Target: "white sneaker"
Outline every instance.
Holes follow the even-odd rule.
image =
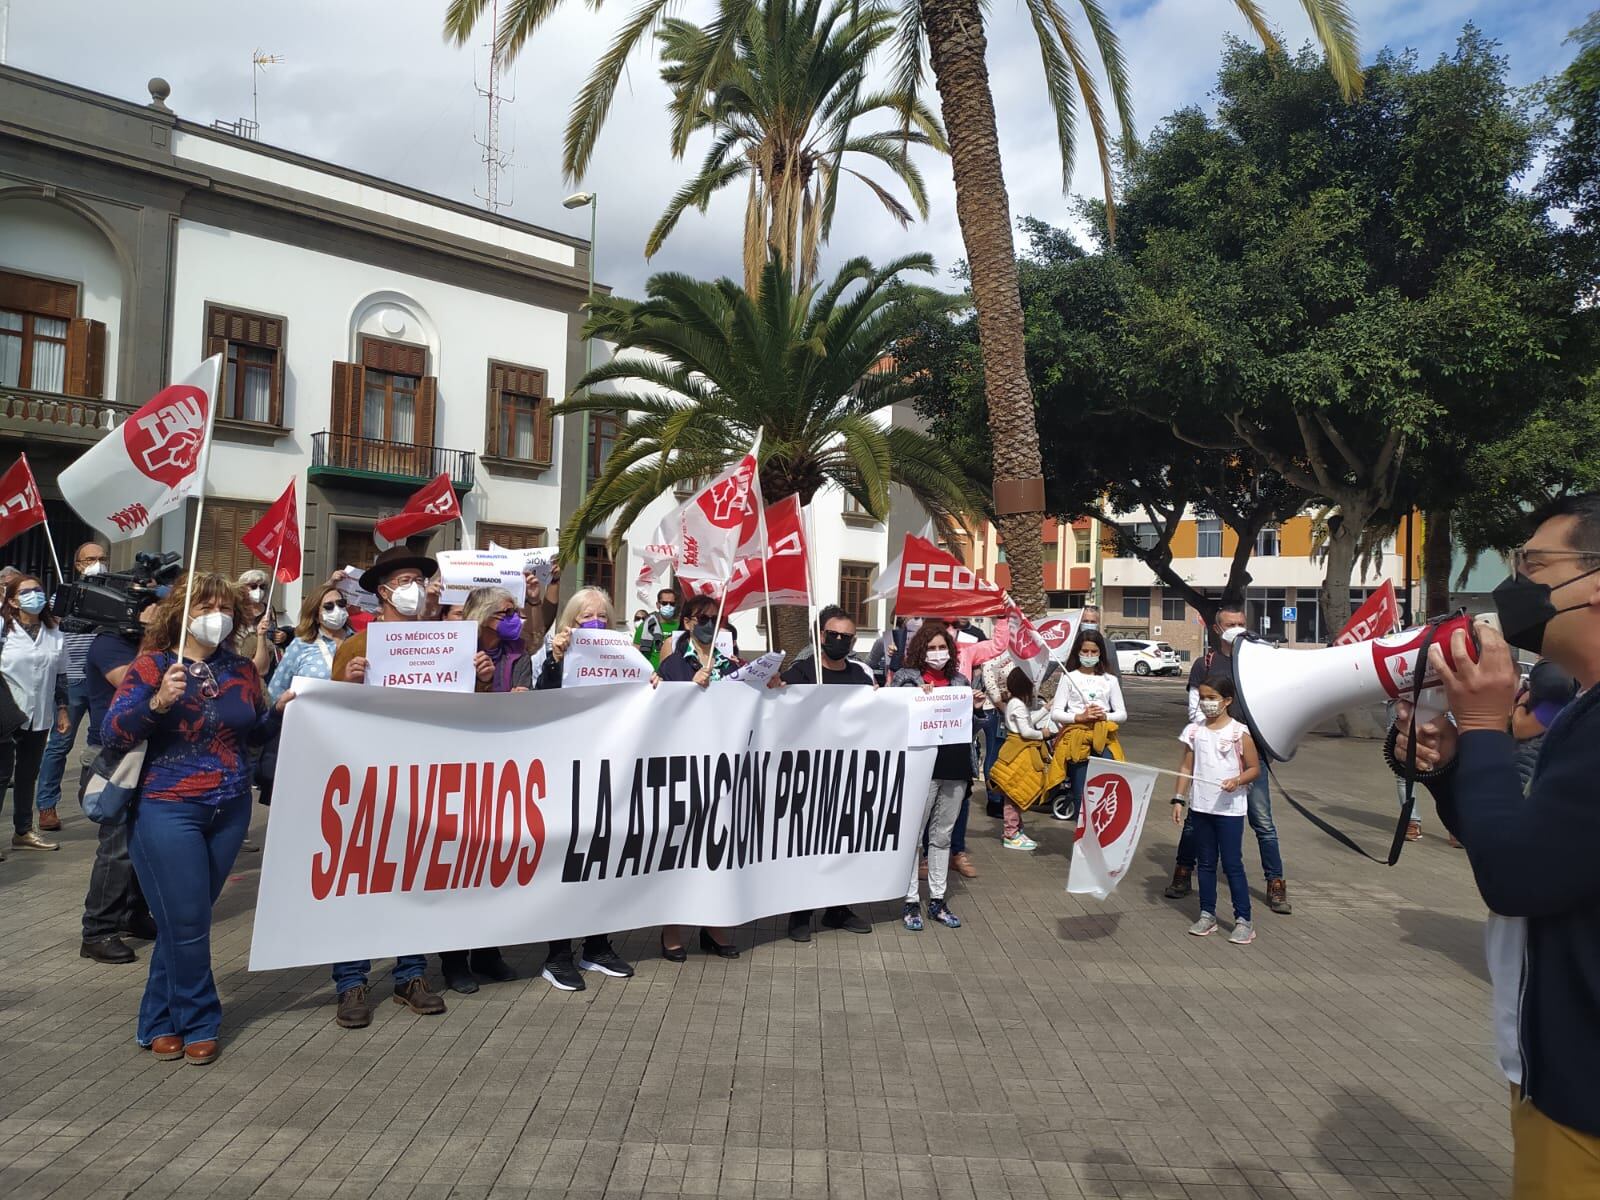
[[[1026,835],[1020,833],[1013,836],[1003,838],[1003,846],[1008,849],[1027,850],[1033,850],[1037,848],[1037,843]]]
[[[1239,945],[1248,945],[1255,940],[1255,932],[1251,921],[1237,921],[1228,939],[1230,944]],[[1213,919],[1213,927],[1215,927],[1215,920]]]
[[[1218,923],[1214,914],[1207,912],[1202,912],[1198,920],[1187,930],[1190,935],[1201,937],[1208,936],[1217,930]]]

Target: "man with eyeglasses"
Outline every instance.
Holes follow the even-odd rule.
[[[375,621],[391,622],[423,619],[430,606],[428,580],[438,574],[437,560],[411,552],[402,544],[383,551],[360,578],[360,588],[377,596],[380,609]],[[371,1023],[372,1011],[368,996],[369,959],[333,965],[332,976],[337,995],[336,1023],[343,1028],[363,1028]],[[395,1000],[419,1015],[437,1015],[447,1011],[443,998],[429,989],[425,976],[427,961],[426,954],[398,955],[393,975]],[[369,664],[366,657],[367,635],[366,630],[346,638],[334,656],[332,679],[358,684],[364,683]]]
[[[95,631],[80,633],[64,633],[63,638],[68,704],[68,727],[64,730],[57,728],[52,730],[42,758],[37,787],[38,822],[41,831],[60,831],[61,823],[57,812],[66,760],[76,740],[80,724],[88,709],[88,688],[85,665],[90,646],[96,637]],[[107,551],[102,545],[91,542],[79,546],[74,558],[74,570],[77,580],[90,579],[107,573]]]
[[[1493,913],[1522,920],[1522,939],[1499,937],[1489,942],[1489,968],[1496,992],[1516,995],[1519,1001],[1496,1028],[1502,1059],[1520,1065],[1520,1079],[1511,1083],[1511,1119],[1514,1147],[1514,1198],[1600,1196],[1600,1106],[1594,1099],[1594,1080],[1600,1076],[1600,912],[1600,688],[1600,502],[1600,491],[1555,500],[1534,517],[1531,537],[1513,556],[1514,573],[1492,593],[1501,629],[1478,625],[1478,661],[1470,661],[1466,631],[1457,631],[1448,650],[1435,644],[1429,655],[1442,680],[1451,713],[1411,731],[1411,705],[1399,705],[1394,759],[1406,763],[1414,735],[1416,766],[1435,797],[1441,820],[1463,843],[1483,900]],[[1526,791],[1518,774],[1515,742],[1506,725],[1521,680],[1511,647],[1541,655],[1576,679],[1579,694],[1552,719]]]

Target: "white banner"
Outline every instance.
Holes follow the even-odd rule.
[[[501,547],[491,540],[489,550],[511,555],[520,562],[523,570],[534,574],[541,588],[548,588],[557,563],[558,549],[554,547],[544,547],[513,549],[509,550]]]
[[[913,867],[936,752],[909,748],[901,736],[912,690],[826,687],[765,690],[675,685],[443,696],[324,683],[307,688],[287,709],[279,758],[276,794],[301,798],[275,812],[264,849],[250,966],[261,970],[488,945],[513,945],[674,923],[730,927],[776,913],[901,897]]]
[[[618,630],[577,628],[572,630],[569,644],[563,659],[562,687],[623,683],[648,683],[653,673],[652,666],[633,644],[630,634]]]
[[[477,625],[458,621],[416,622],[393,622],[375,621],[367,627],[366,683],[377,687],[434,691],[469,692],[474,690],[476,679],[473,661],[477,648]]]
[[[1104,901],[1123,879],[1136,851],[1159,770],[1141,765],[1093,757],[1089,759],[1082,805],[1066,890],[1070,893],[1090,895]]]
[[[522,557],[512,552],[496,550],[439,551],[436,555],[442,586],[440,600],[442,604],[457,605],[464,603],[470,591],[483,587],[500,587],[510,592],[519,609],[525,604],[526,588]]]
[[[911,745],[922,746],[970,743],[972,738],[973,691],[967,687],[940,687],[924,693],[920,688],[893,689],[911,693],[913,697],[908,716],[908,735]]]

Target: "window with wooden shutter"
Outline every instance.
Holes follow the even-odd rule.
[[[365,387],[365,370],[360,364],[336,362],[332,364],[331,400],[328,432],[327,465],[357,469],[360,465],[362,400]]]
[[[848,613],[859,629],[874,629],[875,602],[869,601],[873,581],[879,569],[877,564],[845,561],[839,564],[838,603]]]
[[[585,543],[584,556],[583,582],[587,586],[600,588],[609,596],[615,596],[615,566],[611,555],[604,541],[592,540]]]
[[[205,306],[205,355],[222,354],[224,362],[219,418],[276,426],[283,425],[284,391],[285,328],[284,319],[218,305]]]
[[[8,272],[0,272],[0,385],[63,395],[68,392],[68,334],[77,312],[77,286]]]
[[[100,322],[76,317],[68,325],[66,341],[66,393],[71,396],[104,399],[105,390],[106,326]]]
[[[200,572],[215,571],[235,580],[246,570],[262,565],[242,543],[242,536],[264,516],[269,505],[264,502],[232,500],[207,496],[201,519],[197,564]]]
[[[488,386],[485,449],[486,457],[519,464],[550,466],[553,460],[553,418],[545,371],[491,360],[488,365]]]
[[[478,547],[486,549],[492,541],[503,549],[539,548],[548,545],[548,537],[546,528],[492,523],[479,521],[474,528]]]

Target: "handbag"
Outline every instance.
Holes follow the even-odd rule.
[[[118,825],[126,822],[131,804],[138,795],[148,743],[140,742],[128,751],[120,753],[102,748],[91,769],[91,775],[84,794],[82,808],[90,819],[99,825]]]

